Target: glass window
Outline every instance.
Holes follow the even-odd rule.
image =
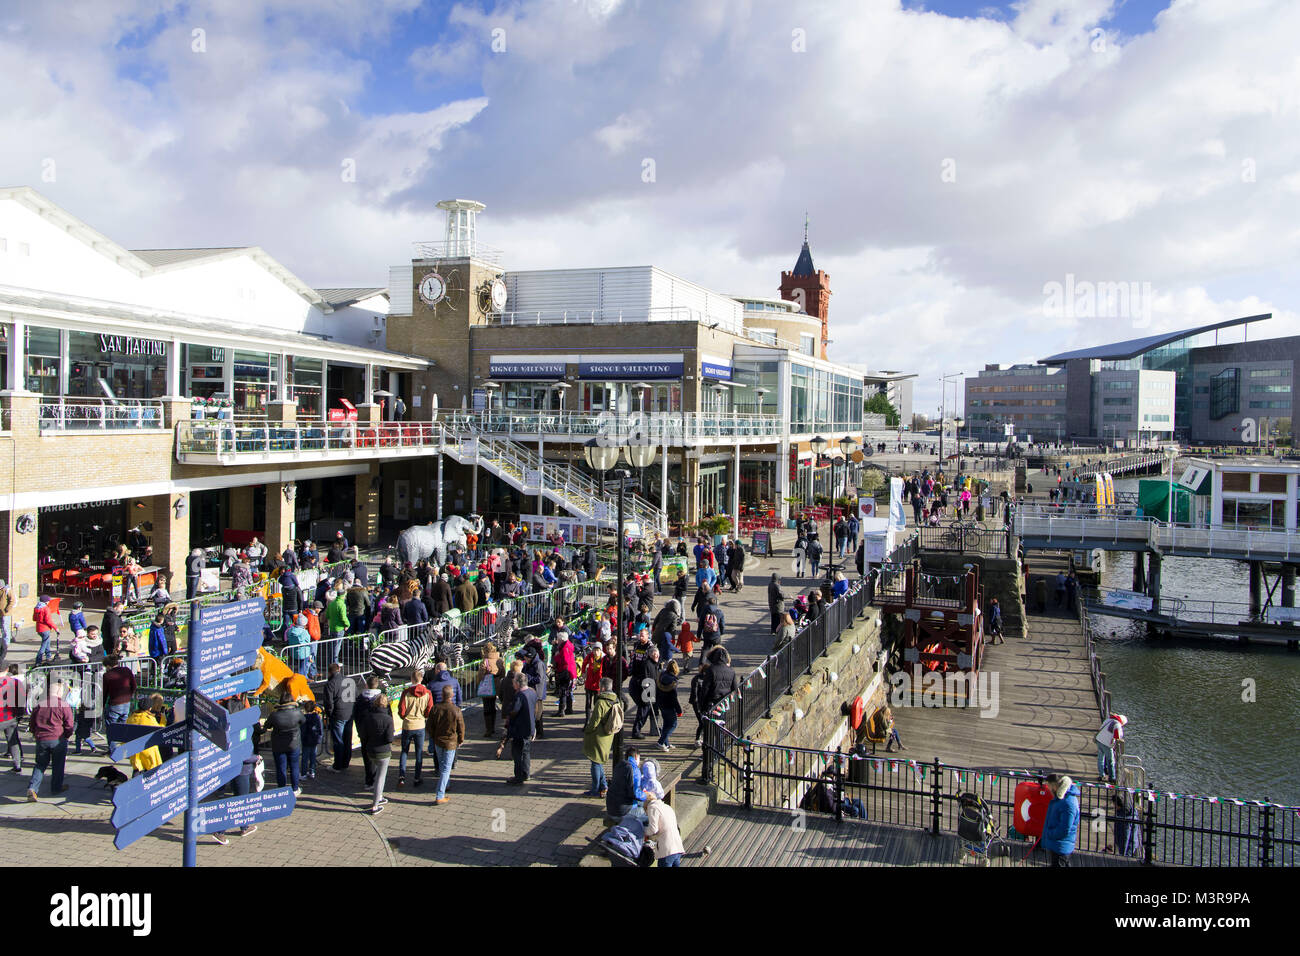
[[[287,363],[287,384],[289,397],[297,400],[297,418],[315,420],[323,418],[323,362],[319,359],[311,359],[289,356]]]
[[[271,400],[276,383],[276,366],[270,353],[235,351],[233,358],[234,367],[233,396],[234,412],[236,416],[264,416],[267,410],[266,403]]]
[[[73,331],[68,331],[68,395],[83,397],[108,397],[145,399],[160,397],[166,393],[167,350],[173,346],[167,341]]]
[[[58,396],[60,389],[59,377],[60,361],[60,330],[28,326],[25,330],[26,340],[27,390],[49,396]]]
[[[189,396],[196,398],[209,398],[215,395],[229,395],[224,376],[225,349],[206,346],[185,345],[184,362],[189,383]]]

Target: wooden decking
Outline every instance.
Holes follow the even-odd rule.
[[[1026,638],[1006,637],[1006,643],[986,648],[981,679],[997,677],[996,716],[984,717],[978,708],[893,706],[896,722],[908,758],[928,762],[936,758],[955,766],[1061,770],[1081,780],[1096,780],[1096,746],[1093,738],[1100,724],[1081,630],[1075,614],[1062,611],[1052,614],[1049,601],[1049,615],[1029,614]],[[984,713],[994,714],[996,708],[990,706]]]
[[[964,852],[960,839],[951,834],[932,835],[927,831],[846,819],[838,823],[832,817],[808,814],[799,827],[792,825],[795,818],[789,812],[720,806],[685,841],[684,866],[947,866],[974,865],[978,862]],[[1046,856],[1040,849],[1025,859],[1030,845],[1012,841],[1009,856],[991,857],[991,866],[1045,866]],[[1075,853],[1071,862],[1077,866],[1133,866],[1136,861],[1105,854]],[[703,854],[706,845],[712,852]]]

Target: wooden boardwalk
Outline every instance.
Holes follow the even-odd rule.
[[[937,759],[954,766],[1061,770],[1080,780],[1097,780],[1095,735],[1100,723],[1081,628],[1074,613],[1052,612],[1050,596],[1048,615],[1029,614],[1027,638],[1007,637],[1005,644],[986,647],[983,675],[988,675],[990,691],[996,674],[996,708],[989,706],[984,717],[978,708],[893,706],[899,735],[908,750],[902,755],[922,762]]]
[[[833,817],[808,814],[797,829],[792,823],[795,818],[787,811],[755,809],[749,812],[737,806],[720,806],[685,841],[684,865],[691,866],[937,866],[977,865],[977,861],[964,852],[960,839],[951,834],[931,835],[928,831],[847,819],[837,823]],[[990,858],[992,866],[1045,866],[1045,853],[1039,849],[1025,859],[1030,845],[1012,841],[1009,856]],[[1075,866],[1133,866],[1137,861],[1108,854],[1075,853],[1071,858]],[[706,845],[712,850],[707,856],[702,852]]]

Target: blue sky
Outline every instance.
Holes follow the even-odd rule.
[[[832,0],[802,4],[749,0],[516,0],[456,4],[410,0],[89,0],[23,5],[0,1],[0,72],[9,84],[0,105],[0,184],[30,184],[127,247],[258,245],[317,286],[385,285],[389,266],[409,260],[412,242],[441,237],[440,199],[462,196],[487,203],[479,230],[514,269],[654,264],[722,292],[771,296],[797,254],[807,210],[815,263],[831,275],[833,358],[918,373],[916,407],[937,405],[939,375],[1265,311],[1279,315],[1270,334],[1299,333],[1300,107],[1300,4],[1290,0],[1024,0],[1016,4],[971,0]],[[1154,294],[1143,315],[1062,320],[1046,315],[1044,288],[1065,279],[1147,282]]]
[[[991,17],[1005,21],[1014,19],[1016,15],[1015,4],[990,0],[906,0],[905,7],[909,9],[932,11],[956,18]],[[1104,21],[1105,25],[1111,26],[1129,37],[1152,31],[1156,14],[1168,7],[1171,0],[1123,0],[1116,8],[1113,16]]]

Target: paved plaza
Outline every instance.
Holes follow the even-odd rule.
[[[373,817],[363,811],[370,805],[358,752],[346,774],[320,769],[316,780],[306,781],[292,816],[260,825],[256,833],[220,847],[209,837],[200,838],[199,865],[493,865],[575,865],[602,829],[603,800],[580,795],[590,784],[588,763],[581,754],[582,713],[556,720],[548,700],[545,738],[533,744],[532,778],[522,790],[504,785],[513,768],[509,759],[494,760],[495,742],[484,739],[481,711],[475,701],[465,708],[467,739],[457,758],[446,805],[434,806],[432,759],[426,756],[424,787],[411,788],[413,770],[408,766],[407,789],[397,790],[397,750],[390,765],[385,812]],[[25,802],[33,749],[24,733],[24,773],[0,772],[0,825],[8,858],[52,865],[177,865],[181,859],[181,817],[119,853],[113,846],[111,794],[93,779],[96,771],[109,762],[105,756],[68,756],[68,792],[51,798],[46,784],[39,804]],[[747,557],[746,586],[740,594],[722,593],[726,645],[740,674],[747,674],[772,649],[765,588],[771,572],[780,571],[787,594],[813,586],[812,579],[795,580],[790,573],[793,531],[774,534],[775,557]],[[683,716],[674,735],[675,751],[662,754],[648,737],[646,753],[660,760],[665,777],[690,768],[700,752],[690,747],[696,723],[687,701],[689,677],[680,685]],[[34,651],[34,636],[23,636],[10,658],[29,661]],[[268,763],[267,787],[276,786],[268,742],[261,750]]]

